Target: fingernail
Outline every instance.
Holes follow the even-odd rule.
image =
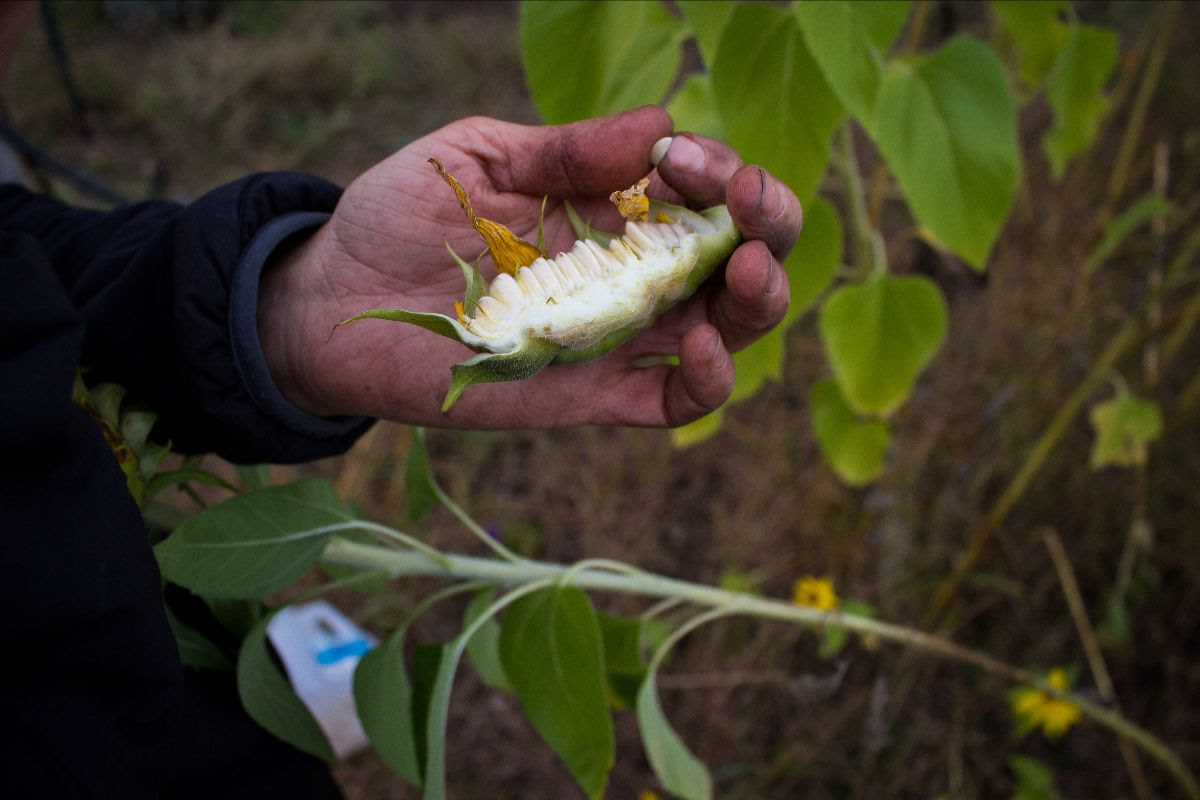
[[[672,137],[663,137],[655,142],[650,152],[650,163],[656,167],[663,159],[670,147],[673,139]]]
[[[779,282],[777,269],[773,258],[768,258],[768,268],[762,288],[762,296],[768,296],[773,295],[778,288]]]
[[[669,162],[669,166],[677,172],[689,174],[699,173],[704,167],[707,157],[705,151],[700,145],[684,137],[674,137],[665,157]]]
[[[784,199],[782,187],[775,181],[769,181],[764,170],[760,168],[759,175],[762,186],[760,197],[760,214],[767,222],[774,222],[784,215],[787,207]]]

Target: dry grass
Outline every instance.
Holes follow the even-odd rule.
[[[1137,297],[1157,253],[1179,246],[1196,208],[1161,240],[1140,234],[1100,274],[1086,308],[1070,309],[1074,270],[1093,242],[1087,229],[1126,118],[1116,114],[1095,152],[1054,186],[1035,147],[1045,114],[1027,114],[1025,187],[986,278],[974,278],[912,243],[893,246],[898,269],[931,273],[951,296],[951,338],[896,421],[887,477],[865,492],[843,488],[821,463],[807,418],[807,388],[825,369],[810,319],[791,331],[785,379],[729,411],[727,424],[712,440],[680,452],[662,431],[600,429],[494,434],[430,432],[433,463],[444,486],[483,522],[499,524],[530,555],[558,561],[604,555],[693,580],[714,582],[733,570],[768,594],[782,596],[799,573],[831,574],[842,595],[869,601],[884,619],[914,623],[968,536]],[[482,113],[524,122],[535,118],[521,81],[512,5],[204,5],[188,19],[113,19],[96,6],[59,5],[82,93],[92,106],[93,137],[77,135],[42,42],[32,35],[4,91],[16,125],[65,158],[135,195],[194,196],[215,182],[254,169],[306,169],[343,182],[411,138],[461,115]],[[1070,797],[1134,796],[1114,738],[1086,724],[1057,743],[1014,736],[1001,685],[976,671],[853,644],[832,663],[816,656],[813,633],[730,620],[686,640],[664,679],[664,705],[685,738],[714,769],[725,797],[1009,797],[1011,755],[1033,755],[1053,767],[1059,786]],[[1051,561],[1035,531],[1048,524],[1061,533],[1094,623],[1101,623],[1132,525],[1143,516],[1154,535],[1139,551],[1128,594],[1129,634],[1104,650],[1123,708],[1200,767],[1200,498],[1200,423],[1174,400],[1200,364],[1200,344],[1194,334],[1152,386],[1143,378],[1142,357],[1153,338],[1119,365],[1127,381],[1158,400],[1174,428],[1141,474],[1087,469],[1088,424],[1077,418],[957,595],[952,615],[956,639],[1029,667],[1085,662]],[[449,751],[452,795],[464,798],[559,798],[572,796],[568,778],[521,717],[513,699],[485,690],[465,668],[454,698]],[[1171,197],[1185,208],[1200,184],[1196,75],[1198,25],[1185,14],[1144,141],[1171,146]],[[400,470],[409,432],[381,423],[345,457],[310,467],[330,475],[377,520],[398,521],[404,496]],[[619,712],[618,759],[609,796],[625,799],[653,783],[628,712]],[[368,754],[336,770],[350,798],[417,798]],[[422,533],[440,547],[471,547],[449,516],[436,513]],[[457,607],[424,620],[417,633],[429,639],[450,636]],[[1128,198],[1150,187],[1150,146],[1135,162]],[[1147,769],[1160,797],[1175,791],[1163,773]],[[367,617],[396,611],[348,600]],[[428,588],[423,584],[396,586],[403,601]]]

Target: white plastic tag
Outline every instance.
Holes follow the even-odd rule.
[[[282,662],[295,692],[312,714],[325,734],[338,758],[343,759],[365,748],[368,742],[357,715],[352,691],[354,670],[362,656],[377,643],[377,639],[359,627],[327,601],[317,600],[305,604],[285,607],[278,612],[268,625],[267,634]]]

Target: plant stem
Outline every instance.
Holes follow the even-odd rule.
[[[1154,94],[1169,47],[1170,40],[1175,31],[1180,4],[1175,0],[1171,0],[1161,12],[1158,37],[1146,63],[1120,147],[1112,168],[1104,203],[1096,217],[1095,226],[1096,231],[1103,231],[1112,217],[1116,204],[1124,190],[1130,168],[1140,140],[1149,104]]]
[[[826,612],[785,602],[693,583],[648,572],[614,573],[607,562],[601,570],[526,560],[515,562],[480,557],[441,553],[437,559],[425,552],[393,550],[334,537],[327,545],[322,558],[330,562],[387,572],[391,576],[431,576],[482,582],[494,585],[546,585],[559,582],[569,573],[572,585],[584,589],[656,597],[671,597],[726,612],[815,626],[838,626],[860,634],[867,634],[928,653],[975,666],[1010,681],[1033,686],[1047,694],[1074,703],[1082,713],[1118,734],[1129,738],[1166,767],[1184,788],[1188,796],[1200,800],[1200,786],[1180,759],[1160,739],[1118,713],[1073,694],[1056,690],[1028,671],[933,634],[836,610]]]
[[[881,235],[871,224],[867,211],[861,177],[855,150],[853,125],[847,121],[841,128],[840,145],[835,152],[832,162],[834,167],[841,175],[844,183],[853,236],[854,250],[854,265],[862,279],[886,270],[886,252]]]
[[[962,579],[974,566],[982,554],[984,548],[1031,482],[1097,385],[1107,377],[1115,363],[1139,340],[1140,316],[1128,319],[1111,340],[1085,377],[1068,397],[1035,443],[1018,472],[972,533],[966,548],[957,560],[950,574],[939,583],[923,617],[923,624],[931,628],[944,611]]]
[[[1080,638],[1096,686],[1104,700],[1119,708],[1113,683],[1089,618],[1074,571],[1060,537],[1055,529],[1048,527],[1042,531],[1043,540],[1052,560],[1070,612]],[[1118,739],[1118,745],[1136,794],[1139,800],[1147,800],[1152,796],[1136,752],[1128,738],[1122,735]]]

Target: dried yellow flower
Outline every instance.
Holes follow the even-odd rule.
[[[543,255],[537,247],[519,238],[503,225],[475,215],[468,195],[462,186],[444,167],[437,158],[429,158],[429,163],[433,165],[445,182],[450,185],[469,221],[483,239],[487,246],[497,270],[505,274],[516,275],[519,269],[530,264]]]
[[[650,200],[644,193],[649,184],[649,178],[643,178],[630,188],[612,193],[609,198],[615,205],[623,218],[630,221],[645,221],[649,219]]]

